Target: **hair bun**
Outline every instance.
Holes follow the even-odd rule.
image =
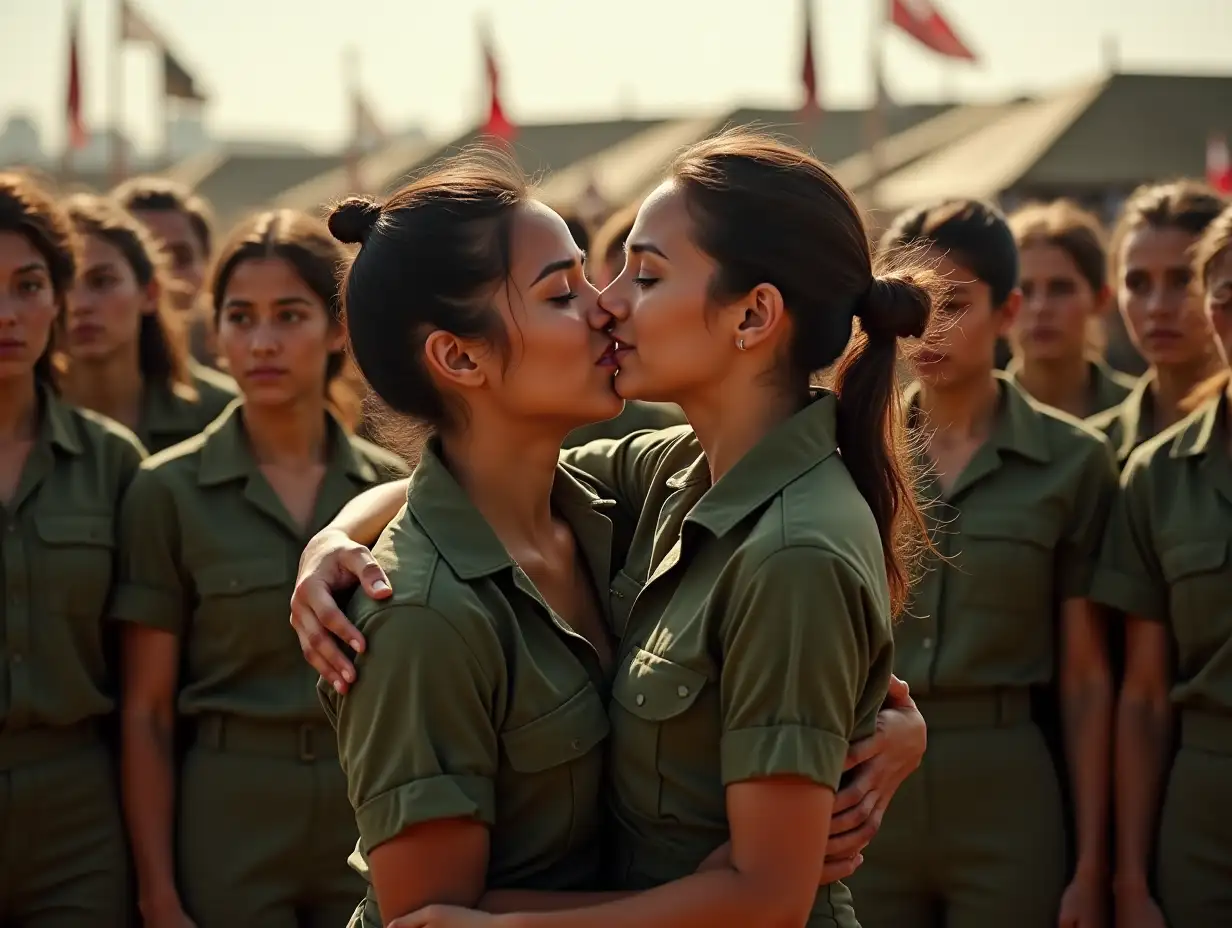
[[[380,204],[368,198],[352,196],[335,206],[328,219],[328,229],[335,239],[347,244],[362,244],[366,242],[371,231],[382,214],[382,208]]]
[[[873,278],[868,289],[858,302],[855,313],[869,338],[887,340],[922,337],[927,327],[933,305],[933,281],[917,275],[890,275]]]

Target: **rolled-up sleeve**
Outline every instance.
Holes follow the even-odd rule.
[[[1153,543],[1147,463],[1149,459],[1135,452],[1122,475],[1105,530],[1090,598],[1127,614],[1158,622],[1166,622],[1168,617],[1168,589]]]
[[[183,632],[187,616],[185,584],[178,560],[181,544],[179,517],[173,493],[156,472],[142,468],[136,472],[128,488],[121,507],[118,537],[118,581],[111,609],[112,618],[179,635]]]

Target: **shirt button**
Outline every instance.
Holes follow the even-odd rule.
[[[574,739],[571,743],[571,749],[575,751],[580,750],[581,746],[581,743],[579,739]]]
[[[635,703],[639,706],[643,705],[645,701],[645,695],[638,693],[635,698]]]
[[[689,695],[689,691],[688,686],[682,685],[678,687],[677,693],[680,698],[685,698]]]
[[[623,593],[613,588],[610,591],[613,596],[618,599],[624,599]]]
[[[925,649],[931,649],[933,644],[933,638],[925,638],[922,643]]]
[[[238,583],[237,579],[231,579],[229,582],[229,587],[233,589],[237,587]]]

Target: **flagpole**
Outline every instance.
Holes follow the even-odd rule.
[[[123,57],[124,35],[125,0],[116,0],[113,21],[110,92],[111,130],[109,142],[110,146],[110,160],[111,180],[113,184],[118,184],[125,179],[126,169],[122,138],[124,90]]]
[[[880,208],[879,189],[883,174],[883,143],[888,131],[886,123],[886,96],[884,86],[884,47],[889,17],[890,0],[875,0],[875,13],[870,44],[870,61],[875,93],[870,122],[869,154],[871,168],[868,195],[870,213],[875,214]]]
[[[71,123],[73,117],[69,110],[68,98],[71,90],[65,90],[66,137],[61,162],[60,173],[64,184],[72,183],[74,171],[74,149],[75,145],[74,128]],[[73,80],[73,67],[80,67],[77,48],[79,31],[79,12],[76,0],[67,0],[65,4],[69,19],[68,25],[70,66],[69,81]]]
[[[168,92],[167,71],[167,65],[165,60],[161,62],[162,80],[162,91],[161,100],[158,106],[158,116],[162,131],[162,159],[164,167],[170,167],[172,158],[171,154],[172,142],[171,110],[170,97]],[[163,50],[164,59],[167,51]]]

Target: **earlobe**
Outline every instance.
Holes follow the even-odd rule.
[[[752,290],[740,303],[743,307],[737,329],[736,338],[742,345],[742,350],[752,349],[772,336],[780,327],[785,317],[785,309],[780,291],[772,285],[762,284]]]

